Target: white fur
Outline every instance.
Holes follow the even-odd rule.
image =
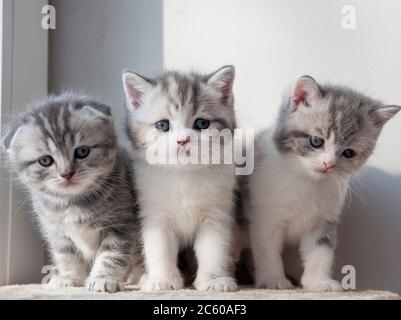
[[[234,220],[233,207],[234,189],[236,185],[234,164],[191,163],[187,158],[197,159],[202,150],[214,155],[219,152],[213,148],[220,145],[220,136],[212,136],[215,143],[209,146],[209,136],[203,135],[193,126],[198,118],[211,120],[207,130],[224,130],[222,118],[229,128],[235,128],[235,118],[233,109],[232,86],[235,72],[233,67],[227,66],[212,74],[207,82],[201,77],[192,73],[184,74],[167,74],[152,85],[145,78],[133,73],[124,73],[123,80],[129,114],[129,131],[134,138],[135,152],[135,168],[142,227],[142,234],[147,276],[141,287],[146,290],[162,290],[182,288],[184,284],[177,265],[177,257],[180,249],[194,248],[198,264],[198,270],[194,285],[199,290],[231,291],[236,289],[236,283],[232,276],[232,236]],[[149,161],[155,146],[158,154],[168,155],[165,161]],[[169,120],[169,129],[165,131],[158,129],[156,123]],[[178,142],[185,139],[189,142],[183,145]],[[197,98],[196,103],[192,100],[196,94]],[[196,84],[196,92],[191,89]],[[187,89],[181,84],[186,83]]]
[[[260,154],[256,161],[254,174],[250,178],[250,201],[248,212],[250,223],[250,235],[255,265],[255,280],[257,286],[275,289],[282,289],[291,288],[292,284],[286,279],[281,254],[284,242],[301,241],[301,253],[304,261],[305,269],[301,282],[306,288],[314,290],[329,290],[338,289],[339,285],[331,280],[331,268],[333,257],[332,250],[314,246],[317,235],[313,233],[319,231],[326,219],[336,220],[340,214],[347,193],[347,183],[343,179],[341,183],[332,175],[319,179],[309,173],[298,157],[293,155],[284,155],[278,152],[272,140],[271,131],[264,133],[258,145]]]
[[[193,245],[197,256],[199,268],[194,285],[199,290],[231,291],[236,289],[236,285],[228,270],[231,263],[231,252],[233,217],[232,212],[232,193],[235,183],[234,167],[230,165],[222,165],[194,170],[165,168],[158,166],[152,166],[140,160],[136,162],[137,186],[140,191],[139,200],[141,211],[145,259],[148,276],[142,287],[146,290],[178,289],[183,287],[183,281],[177,266],[177,256],[179,249]]]

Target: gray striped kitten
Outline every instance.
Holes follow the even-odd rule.
[[[56,271],[49,284],[56,286],[85,286],[90,290],[104,292],[112,292],[120,290],[126,279],[128,270],[134,265],[137,237],[137,210],[135,193],[131,187],[132,181],[131,165],[128,157],[119,149],[111,115],[110,107],[87,98],[70,94],[50,98],[35,105],[18,117],[5,137],[3,143],[11,163],[24,185],[29,189],[35,213],[38,219],[43,236],[47,241]]]

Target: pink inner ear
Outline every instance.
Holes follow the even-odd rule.
[[[378,127],[382,127],[386,122],[386,119],[383,118],[379,116],[375,118],[374,121],[374,125]]]
[[[293,100],[296,106],[297,106],[302,103],[303,104],[306,106],[309,106],[307,102],[307,92],[303,90],[299,87],[296,87],[293,96]]]
[[[231,90],[231,86],[229,84],[225,84],[221,86],[220,86],[218,90],[219,91],[221,95],[221,99],[222,103],[226,103],[230,95]]]
[[[131,98],[130,100],[132,105],[136,107],[139,107],[140,105],[140,99],[142,95],[142,92],[138,90],[134,87],[132,85],[128,85],[127,87],[129,96]]]

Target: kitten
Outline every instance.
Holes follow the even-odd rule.
[[[55,286],[86,286],[89,290],[113,292],[122,289],[128,268],[133,266],[138,232],[137,213],[135,194],[131,187],[132,175],[129,157],[119,150],[112,120],[110,107],[87,98],[70,94],[60,96],[53,96],[31,107],[16,120],[3,141],[11,163],[22,182],[29,190],[42,233],[48,244],[56,272],[49,284]]]
[[[341,290],[341,285],[331,277],[334,249],[336,245],[336,227],[345,201],[349,178],[361,168],[373,151],[378,137],[384,124],[401,109],[397,106],[387,106],[347,88],[334,86],[320,86],[312,77],[304,76],[298,80],[288,102],[283,106],[274,132],[265,132],[257,138],[256,147],[255,173],[249,178],[250,194],[249,207],[247,212],[250,224],[250,236],[255,266],[255,281],[257,286],[262,288],[281,289],[291,288],[292,284],[285,276],[281,254],[284,242],[300,241],[300,251],[304,267],[301,283],[304,288],[318,291]]]
[[[128,108],[127,129],[136,156],[135,163],[139,193],[138,200],[141,208],[142,234],[147,278],[141,288],[146,290],[178,289],[184,287],[183,278],[177,266],[177,257],[180,249],[193,248],[198,262],[198,268],[194,285],[197,290],[224,291],[234,291],[237,287],[233,274],[232,247],[232,232],[234,221],[233,207],[236,178],[233,164],[214,164],[210,162],[200,164],[186,162],[188,156],[198,159],[203,149],[215,155],[217,151],[204,145],[210,139],[220,145],[220,137],[203,135],[203,133],[220,132],[227,130],[232,133],[235,127],[235,119],[232,89],[235,71],[232,66],[226,66],[207,76],[194,73],[167,72],[158,78],[150,79],[128,72],[122,75]],[[160,154],[167,154],[169,161],[162,163],[149,163],[149,154],[156,143]],[[229,145],[224,138],[223,146]],[[170,161],[176,156],[176,162]]]

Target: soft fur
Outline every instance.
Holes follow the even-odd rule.
[[[218,133],[225,129],[232,132],[235,127],[232,90],[234,75],[234,67],[228,66],[206,76],[195,73],[168,72],[157,78],[149,79],[130,72],[124,74],[123,79],[128,108],[127,123],[127,131],[133,146],[139,193],[140,214],[142,224],[143,244],[147,277],[142,286],[143,290],[181,289],[184,284],[182,275],[177,267],[177,257],[180,249],[194,248],[198,264],[198,268],[194,285],[197,290],[231,291],[237,288],[233,275],[232,246],[232,230],[234,221],[233,208],[235,180],[234,164],[184,164],[189,152],[197,158],[204,147],[199,142],[210,137],[201,137],[201,131],[193,128],[196,119],[202,118],[211,121],[207,132],[214,128]],[[178,163],[149,163],[149,150],[155,145],[169,156],[178,155]],[[154,126],[159,120],[169,120],[171,129],[165,133]],[[187,138],[191,140],[183,145],[178,142]],[[220,139],[214,135],[212,139]],[[212,153],[216,151],[207,149]]]
[[[249,218],[251,243],[255,265],[255,281],[257,286],[263,288],[282,289],[291,288],[292,284],[285,276],[281,254],[284,242],[291,241],[300,241],[300,251],[304,266],[304,270],[301,283],[304,288],[318,291],[341,290],[340,284],[332,279],[331,272],[336,241],[336,227],[345,201],[350,176],[362,167],[374,149],[377,139],[384,124],[401,109],[396,106],[387,106],[347,88],[334,86],[322,86],[306,75],[298,80],[290,97],[283,105],[279,119],[274,130],[265,132],[258,137],[256,144],[256,156],[255,171],[249,180],[250,193],[247,213]],[[324,139],[324,144],[319,148],[312,147],[309,140],[312,135]],[[354,149],[356,156],[347,159],[342,152],[348,148]]]
[[[128,157],[118,147],[111,114],[110,107],[87,98],[70,94],[57,97],[51,97],[32,106],[15,120],[3,141],[11,163],[24,185],[28,187],[34,208],[44,237],[47,241],[55,268],[55,273],[49,284],[56,286],[86,286],[89,290],[113,292],[119,290],[124,283],[129,269],[137,263],[135,256],[138,230],[136,201],[132,177],[132,166]],[[77,148],[83,146],[89,147],[89,155],[82,159],[76,156]],[[39,160],[44,156],[51,156],[53,163],[47,167],[40,165]]]

